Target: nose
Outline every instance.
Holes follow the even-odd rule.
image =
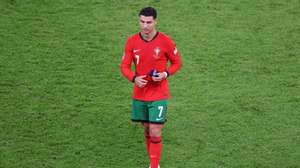
[[[145,28],[147,28],[148,24],[147,26],[147,23],[142,23],[142,27]]]

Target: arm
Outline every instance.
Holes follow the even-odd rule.
[[[176,47],[175,43],[171,40],[168,41],[168,46],[169,50],[168,53],[168,57],[170,61],[171,64],[167,71],[168,75],[168,76],[172,75],[180,69],[182,65],[181,56],[179,52]]]
[[[141,76],[136,76],[135,74],[131,69],[131,65],[133,61],[133,57],[132,48],[130,45],[130,41],[129,43],[127,39],[127,41],[125,47],[125,51],[123,55],[120,67],[122,73],[124,77],[125,77],[130,81],[134,83],[139,87],[141,88],[145,86],[146,85],[148,81],[143,78],[147,77],[145,75]]]
[[[168,58],[171,64],[170,67],[168,67],[167,71],[158,73],[157,72],[156,76],[152,76],[152,80],[158,82],[163,80],[169,76],[172,75],[180,69],[182,65],[180,54],[177,50],[176,46],[172,40],[168,39],[167,40],[168,54]]]
[[[129,40],[128,39],[125,45],[125,50],[123,54],[122,59],[120,66],[120,69],[124,77],[125,77],[130,81],[134,82],[135,76],[134,72],[131,69],[131,65],[133,61],[133,59],[132,48],[131,48]]]

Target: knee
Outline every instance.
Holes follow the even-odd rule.
[[[150,136],[159,137],[161,136],[162,132],[163,125],[159,124],[150,124],[149,127]]]
[[[157,128],[150,128],[149,132],[151,137],[160,137],[161,135],[161,129]]]
[[[151,136],[150,139],[151,143],[160,143],[162,141],[160,135],[159,137]]]

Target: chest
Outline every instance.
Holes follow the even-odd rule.
[[[160,60],[166,60],[167,58],[167,49],[164,45],[164,44],[158,41],[159,42],[153,42],[145,43],[147,42],[137,44],[133,46],[132,51],[132,53],[137,63],[142,62],[150,63],[153,62]]]

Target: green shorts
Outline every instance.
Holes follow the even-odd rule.
[[[152,101],[148,102],[136,100],[133,100],[132,109],[132,121],[139,122],[143,122],[158,123],[162,124],[167,121],[166,120],[167,104],[167,100]]]

